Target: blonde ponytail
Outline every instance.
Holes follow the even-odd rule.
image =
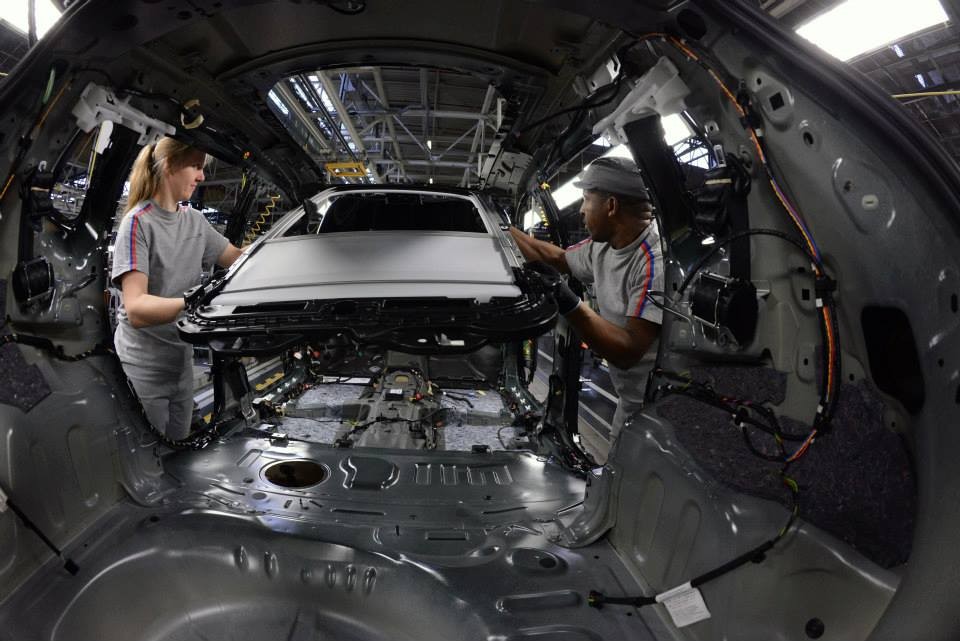
[[[209,158],[201,150],[169,137],[163,137],[158,142],[142,148],[133,164],[129,178],[129,192],[126,211],[133,209],[137,204],[154,196],[158,190],[165,173],[175,171],[198,161],[198,156],[205,165]]]

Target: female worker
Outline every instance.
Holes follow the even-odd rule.
[[[193,405],[192,347],[179,339],[175,321],[184,309],[183,292],[200,283],[204,271],[215,263],[227,268],[242,252],[215,230],[200,212],[179,202],[188,200],[199,182],[204,180],[205,153],[182,142],[165,137],[141,150],[131,170],[128,209],[118,228],[113,259],[112,279],[122,290],[115,341],[116,351],[151,424],[172,439],[179,440],[189,435]]]

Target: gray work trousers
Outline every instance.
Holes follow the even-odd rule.
[[[160,371],[126,362],[122,362],[123,370],[134,389],[150,423],[169,438],[176,440],[183,439],[189,435],[192,418],[194,389],[193,388],[193,369],[188,361],[180,374],[164,371]]]

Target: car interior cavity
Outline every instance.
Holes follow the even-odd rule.
[[[0,83],[0,306],[0,641],[385,640],[397,641],[944,640],[960,638],[960,465],[960,169],[877,85],[782,27],[748,0],[489,1],[437,0],[77,0],[56,2],[63,15]],[[111,278],[134,158],[165,136],[209,155],[189,205],[243,253],[227,268],[213,266],[185,296],[175,331],[192,354],[193,412],[189,436],[174,439],[152,423],[120,364],[113,339],[123,292]],[[642,406],[616,430],[609,362],[592,349],[557,303],[560,286],[596,307],[594,285],[537,270],[512,235],[517,230],[564,249],[590,240],[573,182],[593,160],[629,158],[643,175],[662,246],[662,291],[647,287],[641,302],[663,312],[657,340],[643,357]]]

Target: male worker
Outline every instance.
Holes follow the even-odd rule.
[[[648,292],[663,292],[663,267],[660,237],[650,198],[638,169],[632,161],[621,158],[599,158],[588,166],[574,186],[584,189],[581,210],[590,238],[565,250],[552,244],[534,239],[512,226],[510,231],[524,256],[531,261],[540,261],[561,272],[569,273],[585,284],[593,284],[599,308],[599,315],[586,305],[561,281],[555,292],[559,309],[593,351],[608,360],[612,380],[619,399],[612,426],[611,443],[619,433],[625,421],[642,406],[646,369],[639,365],[641,359],[658,337],[663,315],[660,308],[651,302]],[[534,263],[530,267],[543,272],[545,266]]]

